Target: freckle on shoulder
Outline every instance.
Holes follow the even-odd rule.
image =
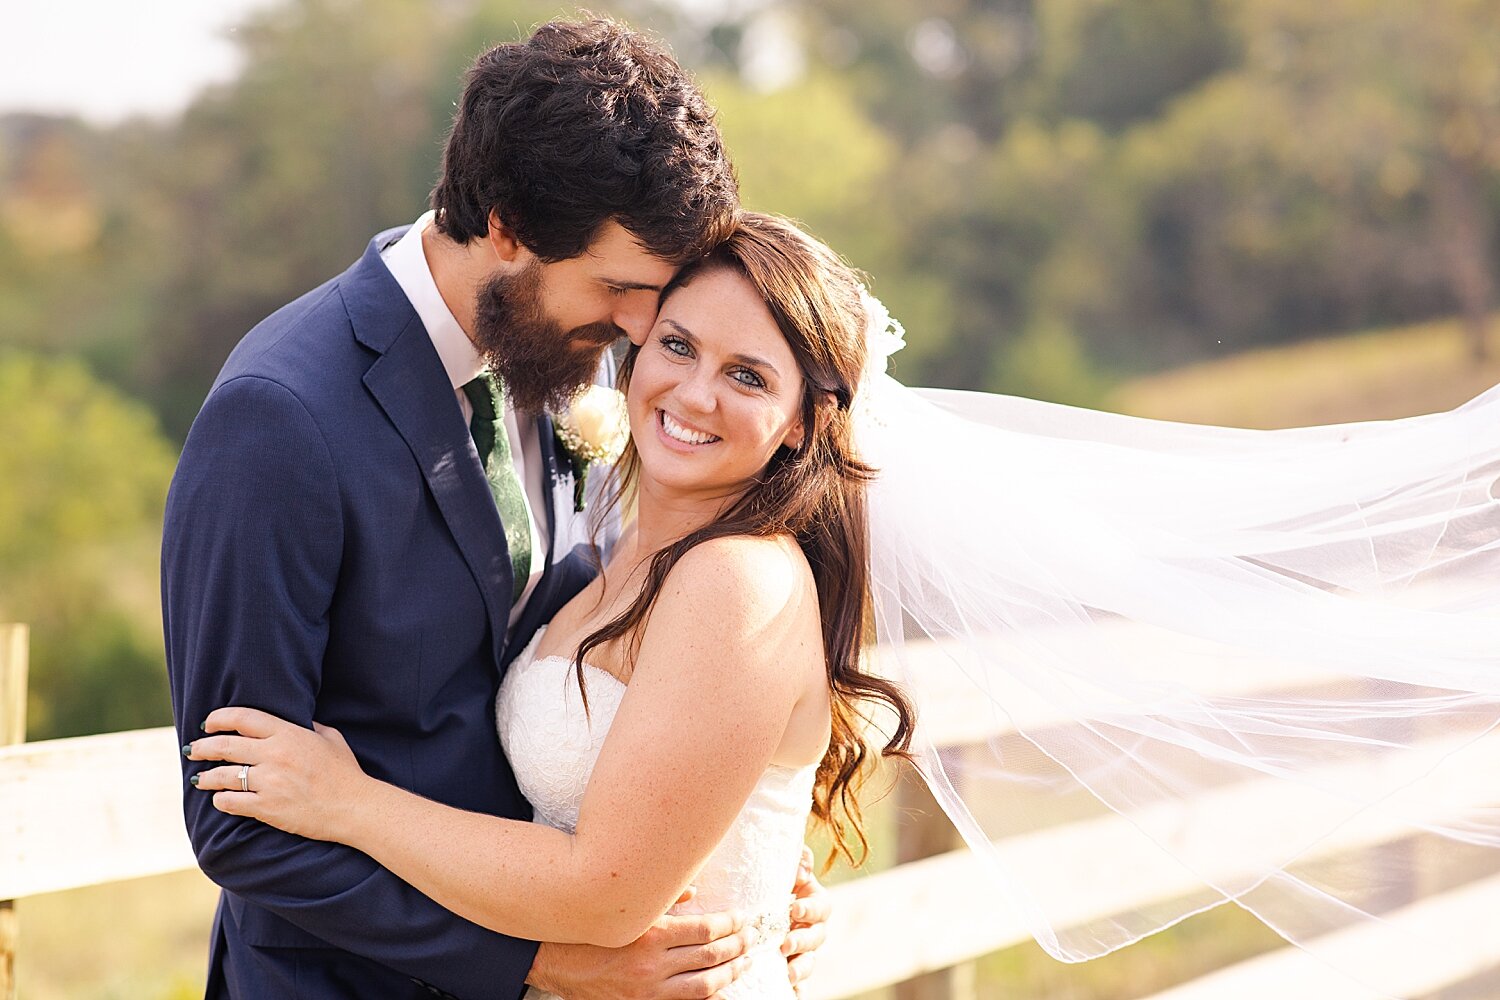
[[[685,555],[679,566],[694,580],[714,579],[722,583],[730,583],[756,593],[784,595],[811,583],[811,571],[804,555],[794,539],[783,537],[730,536],[711,540],[699,545]]]

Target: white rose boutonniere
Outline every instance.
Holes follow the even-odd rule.
[[[610,387],[591,384],[574,398],[568,408],[554,417],[556,437],[568,458],[574,474],[574,492],[575,512],[584,510],[584,491],[589,465],[597,461],[612,464],[619,459],[629,438],[629,423],[625,399],[622,393]]]

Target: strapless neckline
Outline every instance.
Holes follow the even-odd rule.
[[[535,651],[548,627],[544,624],[529,643],[517,656],[513,662],[512,669],[523,669],[544,664],[562,664],[570,668],[574,665],[575,661],[570,657],[559,654],[536,656]],[[611,672],[584,660],[582,667],[591,676],[600,676],[611,682],[622,692],[628,688],[628,682],[622,680]],[[810,768],[816,768],[817,764],[788,765],[773,761],[767,764],[767,769],[794,774]]]
[[[526,647],[515,658],[514,665],[519,666],[555,662],[561,662],[571,667],[575,662],[573,658],[562,654],[536,655],[536,650],[549,626],[543,624]],[[628,687],[628,683],[607,670],[585,661],[581,665],[593,675],[598,675],[606,678],[622,689]]]

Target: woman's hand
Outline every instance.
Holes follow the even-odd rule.
[[[312,731],[256,709],[230,707],[214,710],[204,723],[204,731],[211,734],[235,733],[239,735],[207,735],[182,748],[189,760],[234,762],[201,771],[190,779],[199,790],[213,793],[213,805],[223,813],[254,818],[290,833],[312,839],[343,842],[374,780],[364,773],[342,736],[335,729],[315,723]],[[240,773],[244,770],[248,791],[244,791]]]

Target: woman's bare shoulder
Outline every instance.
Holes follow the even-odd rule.
[[[700,544],[684,555],[668,576],[644,634],[636,674],[664,678],[670,687],[685,683],[701,697],[735,707],[739,726],[758,716],[774,731],[776,761],[799,765],[826,744],[827,713],[807,715],[812,731],[787,750],[788,727],[799,704],[825,687],[821,623],[815,581],[805,556],[791,538],[723,537]]]
[[[717,538],[701,543],[684,554],[667,578],[664,589],[699,596],[696,602],[727,599],[735,607],[775,609],[795,602],[817,591],[811,569],[802,550],[791,536],[750,536],[738,535]]]

